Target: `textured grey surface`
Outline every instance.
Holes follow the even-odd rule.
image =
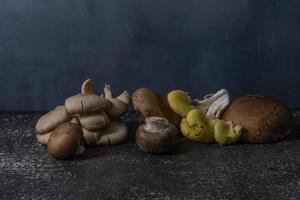
[[[2,94],[0,100],[0,110],[31,111],[42,111],[51,110],[55,106],[63,103],[66,97],[79,91],[81,82],[88,78],[94,78],[99,93],[105,81],[111,83],[116,94],[125,88],[131,92],[140,87],[147,86],[164,93],[177,88],[188,90],[194,97],[200,97],[224,87],[235,97],[250,93],[269,95],[286,103],[292,107],[300,107],[300,22],[300,0],[294,0],[100,0],[0,0],[0,90]]]
[[[240,144],[223,147],[215,144],[207,145],[188,141],[183,138],[178,139],[175,150],[166,155],[151,155],[139,151],[133,141],[134,131],[138,123],[134,115],[129,115],[125,118],[130,130],[130,137],[125,143],[117,146],[95,147],[88,148],[85,154],[81,157],[70,160],[58,161],[51,158],[44,147],[36,143],[33,127],[40,114],[36,113],[0,113],[0,199],[133,199],[279,199],[300,199],[300,148],[299,127],[294,128],[293,134],[281,142],[261,145]],[[298,119],[296,123],[299,126],[300,112],[294,114]]]

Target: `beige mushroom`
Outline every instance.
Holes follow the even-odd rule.
[[[52,132],[48,132],[50,133],[41,134],[37,134],[36,137],[38,141],[38,143],[45,145],[49,144],[48,143],[49,137],[51,136]]]
[[[93,112],[85,114],[79,115],[78,118],[79,122],[81,126],[89,131],[92,131],[97,130],[106,126],[109,124],[110,120],[106,113],[104,111],[100,111],[98,112]]]
[[[84,152],[84,147],[82,146],[83,140],[83,134],[82,130],[80,126],[76,124],[67,122],[60,125],[55,129],[54,130],[49,139],[48,144],[48,153],[54,157],[55,158],[66,158],[70,156],[73,156],[78,155]]]
[[[111,106],[108,110],[107,108],[107,113],[111,118],[116,119],[120,118],[123,115],[128,111],[128,105],[130,102],[131,97],[127,91],[125,91],[115,98],[112,97],[112,94],[110,85],[105,84],[104,91],[104,98],[110,101],[112,105]]]
[[[123,123],[119,121],[111,121],[111,122],[108,127],[104,128],[102,132],[103,132],[101,136],[97,142],[98,145],[107,145],[112,144],[112,145],[120,143],[126,139],[128,133],[127,128],[127,126]]]
[[[53,110],[44,115],[38,120],[35,128],[36,128],[37,135],[38,134],[44,134],[49,132],[56,128],[59,124],[69,121],[71,117],[69,113],[67,111],[65,107],[66,106],[58,106]]]
[[[89,79],[82,84],[81,93],[70,97],[66,99],[65,104],[65,106],[67,110],[70,114],[82,114],[96,111],[107,110],[111,105],[110,101],[109,101],[98,95],[92,93],[92,89],[93,85],[92,81]]]
[[[103,132],[102,130],[90,131],[86,130],[88,129],[82,128],[83,134],[84,139],[87,145],[93,145],[97,144],[97,142],[100,138]]]

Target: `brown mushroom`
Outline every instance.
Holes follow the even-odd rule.
[[[136,142],[139,148],[143,151],[153,153],[163,153],[171,149],[175,143],[178,131],[174,125],[170,124],[166,118],[158,117],[150,117],[145,119],[146,123],[139,126],[136,132]]]
[[[55,129],[54,130],[49,139],[48,144],[48,153],[54,157],[59,159],[66,158],[72,156],[78,155],[84,152],[84,147],[82,146],[83,140],[83,133],[81,127],[77,124],[67,122],[60,125]]]
[[[170,123],[176,126],[178,126],[181,120],[181,117],[176,113],[172,110],[168,103],[167,97],[163,96],[152,90],[147,88],[141,88],[137,90],[132,94],[132,101],[134,109],[139,116],[143,118],[151,117],[153,116],[166,118]]]
[[[85,114],[80,115],[77,117],[81,126],[89,131],[92,131],[97,130],[106,126],[109,124],[110,120],[106,113],[104,111],[101,111],[97,112],[93,112]]]
[[[288,107],[280,102],[268,97],[256,95],[248,95],[240,97],[233,101],[227,109],[223,114],[222,118],[226,121],[230,121],[243,127],[242,134],[239,139],[246,142],[255,143],[264,143],[269,142],[276,141],[287,135],[290,130],[292,122],[292,115]]]

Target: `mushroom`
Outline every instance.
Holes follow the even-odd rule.
[[[106,113],[103,111],[96,111],[98,112],[93,112],[84,114],[77,116],[78,121],[81,126],[89,131],[93,131],[104,127],[108,125],[110,122],[110,120]]]
[[[103,131],[102,130],[90,131],[86,130],[88,129],[82,128],[83,134],[84,139],[87,145],[93,145],[97,144],[97,142],[100,138],[103,133]]]
[[[55,129],[54,130],[49,139],[48,144],[48,153],[54,157],[60,159],[81,154],[84,152],[84,147],[82,146],[83,140],[83,134],[82,130],[80,126],[76,124],[67,122],[60,125]]]
[[[180,90],[176,90],[169,92],[167,96],[170,107],[178,114],[182,117],[184,117],[188,114],[187,113],[193,109],[193,107],[191,104],[191,98],[188,94],[187,92]]]
[[[104,98],[110,101],[111,102],[111,106],[107,110],[107,114],[108,114],[110,118],[117,119],[119,118],[126,113],[128,109],[128,105],[130,102],[130,96],[128,92],[126,91],[125,91],[115,98],[112,97],[112,94],[110,85],[105,84],[104,91]]]
[[[222,89],[213,94],[209,94],[205,96],[203,100],[194,99],[193,102],[194,102],[198,105],[194,106],[204,112],[207,118],[221,118],[221,116],[224,111],[228,106],[230,103],[230,98],[227,90],[226,89]]]
[[[193,109],[198,109],[202,111],[208,119],[209,118],[220,118],[223,111],[227,108],[230,103],[230,100],[228,92],[225,88],[220,90],[214,94],[210,94],[205,96],[203,100],[199,100],[197,99],[191,100],[191,98],[188,94],[187,92],[180,90],[174,90],[168,93],[168,100],[169,104],[174,111],[181,116],[184,117],[188,114],[187,113]],[[192,103],[196,104],[197,105],[192,105]]]
[[[145,124],[140,125],[137,130],[136,133],[136,142],[139,148],[143,151],[151,153],[163,153],[171,149],[175,143],[177,136],[177,132],[178,132],[175,126],[169,123],[167,119],[166,118],[158,117],[149,117],[145,119]]]
[[[157,92],[147,88],[141,88],[137,90],[132,94],[132,100],[134,109],[137,114],[138,115],[143,118],[151,117],[153,116],[166,118],[170,123],[176,126],[178,126],[180,122],[181,119],[179,115],[173,111],[169,104],[166,96],[163,96],[158,93]]]
[[[214,141],[214,135],[213,128],[211,127],[209,122],[201,111],[197,109],[193,109],[187,114],[186,118],[183,118],[180,125],[181,130],[183,135],[187,138],[191,140],[206,143],[210,143]]]
[[[65,106],[67,110],[70,114],[82,114],[96,111],[107,110],[111,105],[111,103],[107,100],[100,96],[92,93],[92,88],[93,84],[91,80],[89,79],[82,84],[81,93],[70,97],[66,99],[65,104]]]
[[[59,124],[69,121],[71,117],[67,111],[66,110],[64,106],[58,106],[58,107],[42,116],[37,122],[36,127],[35,127],[37,135],[36,135],[38,142],[44,145],[47,145],[49,137],[50,137],[51,133]]]
[[[273,99],[269,97],[257,95],[247,95],[238,98],[234,100],[223,114],[222,119],[226,121],[232,121],[233,123],[241,125],[243,128],[240,140],[251,143],[262,143],[273,142],[278,140],[285,136],[290,132],[292,124],[292,115],[288,107],[282,103]]]
[[[219,119],[224,111],[228,106],[230,102],[228,91],[226,89],[222,89],[214,94],[210,94],[205,96],[203,100],[197,100],[199,99],[191,100],[191,98],[186,91],[179,90],[175,90],[168,93],[168,100],[169,104],[174,111],[183,117],[181,121],[180,126],[181,131],[184,136],[191,140],[207,143],[216,142],[223,145],[227,144],[231,144],[237,141],[241,133],[241,126],[236,126],[232,123],[223,121]]]
[[[49,137],[51,136],[52,132],[48,132],[50,133],[41,134],[37,134],[36,136],[38,143],[45,145],[49,144],[48,143]]]
[[[217,143],[223,145],[227,145],[235,143],[238,141],[240,136],[242,132],[242,127],[238,125],[234,125],[232,122],[228,122],[223,120],[216,119],[211,122],[215,124],[213,125],[214,129],[214,137]]]
[[[123,123],[119,121],[111,121],[111,122],[108,127],[104,128],[102,131],[101,137],[98,139],[97,144],[100,145],[106,145],[110,144],[112,145],[117,144],[125,140],[128,134],[127,126]]]
[[[81,85],[81,94],[80,94],[67,98],[65,102],[65,106],[59,106],[52,111],[46,114],[39,119],[36,125],[37,138],[38,142],[47,145],[48,143],[48,151],[54,158],[65,158],[72,155],[80,155],[84,150],[83,143],[84,139],[86,143],[88,145],[116,144],[122,142],[127,136],[127,126],[121,122],[117,121],[123,115],[127,112],[130,97],[127,91],[125,91],[116,98],[113,99],[109,85],[105,85],[104,91],[105,97],[97,95],[93,93],[93,83],[89,78]],[[109,117],[114,118],[112,122]]]
[[[59,124],[69,121],[71,117],[69,113],[67,111],[65,107],[66,106],[58,106],[53,110],[44,115],[37,121],[36,128],[36,132],[39,134],[44,134],[49,132],[56,128]]]

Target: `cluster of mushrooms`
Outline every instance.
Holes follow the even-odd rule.
[[[109,85],[105,85],[104,90],[104,94],[98,95],[93,93],[93,82],[89,79],[82,84],[81,93],[67,98],[64,105],[56,107],[55,109],[42,116],[38,121],[36,125],[37,139],[39,143],[48,146],[48,153],[56,158],[66,158],[70,156],[76,156],[83,153],[86,145],[102,145],[117,144],[125,140],[128,133],[127,130],[127,126],[119,119],[127,112],[130,101],[130,97],[129,92],[125,91],[115,98],[112,97],[112,93]]]
[[[269,97],[257,95],[248,95],[237,98],[231,102],[227,89],[222,89],[215,93],[207,95],[202,99],[191,99],[187,92],[180,90],[174,90],[165,95],[161,95],[157,92],[146,88],[142,88],[135,91],[132,96],[132,102],[135,110],[138,115],[145,119],[145,123],[139,127],[136,133],[137,145],[144,151],[155,153],[162,153],[169,150],[176,140],[173,136],[178,132],[174,127],[179,128],[183,136],[190,140],[205,143],[210,143],[215,142],[221,145],[229,145],[241,141],[249,143],[264,143],[275,142],[289,134],[292,126],[292,115],[288,107],[282,103]]]
[[[153,153],[165,153],[174,147],[179,130],[183,136],[190,140],[205,143],[215,142],[222,145],[232,144],[238,141],[253,143],[264,143],[277,141],[289,133],[292,125],[292,114],[286,105],[269,97],[254,95],[249,95],[240,97],[231,102],[228,91],[224,88],[213,94],[206,95],[203,99],[191,99],[187,92],[180,90],[174,90],[165,95],[161,95],[157,92],[147,88],[140,88],[132,94],[133,107],[137,115],[143,119],[144,123],[139,126],[136,131],[136,144],[143,151]],[[126,90],[114,99],[109,85],[105,85],[104,94],[98,95],[93,92],[93,82],[89,79],[82,84],[81,93],[67,98],[64,105],[58,107],[41,117],[36,124],[37,139],[40,144],[48,145],[48,153],[55,158],[65,158],[82,154],[88,145],[99,145],[118,144],[125,140],[128,134],[127,127],[120,119],[127,112],[131,97]]]

